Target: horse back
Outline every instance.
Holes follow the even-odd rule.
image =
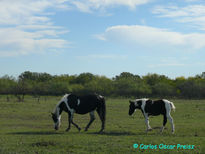
[[[75,112],[79,114],[85,114],[94,110],[99,106],[100,106],[100,103],[102,103],[101,97],[97,96],[99,95],[92,94],[91,95],[79,96],[74,95],[74,96],[68,99],[69,105],[71,108],[75,109]]]

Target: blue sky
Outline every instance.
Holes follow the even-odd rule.
[[[111,78],[123,72],[129,72],[140,75],[145,75],[148,73],[156,73],[165,75],[171,78],[182,76],[188,77],[200,74],[205,71],[205,4],[204,0],[171,0],[167,1],[161,0],[63,0],[20,0],[16,1],[10,0],[0,0],[0,77],[6,74],[16,76],[25,71],[40,72],[46,72],[54,75],[67,74],[71,75],[89,72],[99,75],[104,75]]]

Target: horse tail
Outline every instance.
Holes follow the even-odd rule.
[[[173,102],[170,102],[171,109],[175,112],[176,107],[175,106]]]
[[[162,100],[167,104],[170,105],[171,109],[175,112],[176,107],[175,107],[174,103],[165,99]]]

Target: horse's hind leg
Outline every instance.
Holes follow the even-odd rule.
[[[173,119],[169,113],[167,116],[171,124],[172,130],[172,134],[174,134],[175,129]]]
[[[167,122],[167,119],[166,114],[164,114],[163,125],[160,131],[162,133]]]
[[[93,111],[91,112],[90,113],[90,120],[85,129],[86,132],[90,126],[95,119],[94,111]]]
[[[167,103],[166,105],[165,103],[166,107],[165,105],[166,109],[166,115],[169,120],[171,124],[172,130],[172,134],[174,134],[175,129],[173,119],[170,114],[171,110],[171,108],[170,104]]]
[[[100,118],[102,123],[101,130],[99,131],[100,133],[104,130],[105,124],[105,111],[103,111],[103,110],[98,108],[97,111],[98,114]]]

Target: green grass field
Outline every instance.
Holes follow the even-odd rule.
[[[70,132],[64,132],[68,125],[66,112],[62,114],[62,124],[59,131],[55,131],[53,128],[53,123],[50,114],[60,97],[49,97],[46,102],[43,98],[38,102],[33,98],[27,97],[23,103],[16,102],[11,100],[8,102],[2,97],[0,101],[0,153],[6,154],[9,153],[37,153],[86,153],[160,153],[205,153],[205,100],[172,100],[176,107],[176,112],[171,113],[174,119],[176,131],[174,135],[171,132],[170,123],[168,122],[162,135],[159,133],[160,129],[158,128],[162,126],[163,116],[150,117],[150,125],[154,129],[146,134],[144,118],[140,110],[136,111],[132,117],[128,116],[128,99],[106,99],[107,108],[106,125],[105,132],[101,134],[96,133],[100,130],[101,124],[96,112],[96,119],[91,126],[87,133],[83,131],[80,132],[72,125]],[[171,150],[169,149],[151,149],[133,148],[133,144],[155,145],[159,146],[160,144],[169,145],[175,145],[179,144],[184,145],[195,145],[194,149],[179,149],[175,148]],[[74,120],[82,129],[86,126],[89,120],[89,115],[80,115],[74,114]]]

